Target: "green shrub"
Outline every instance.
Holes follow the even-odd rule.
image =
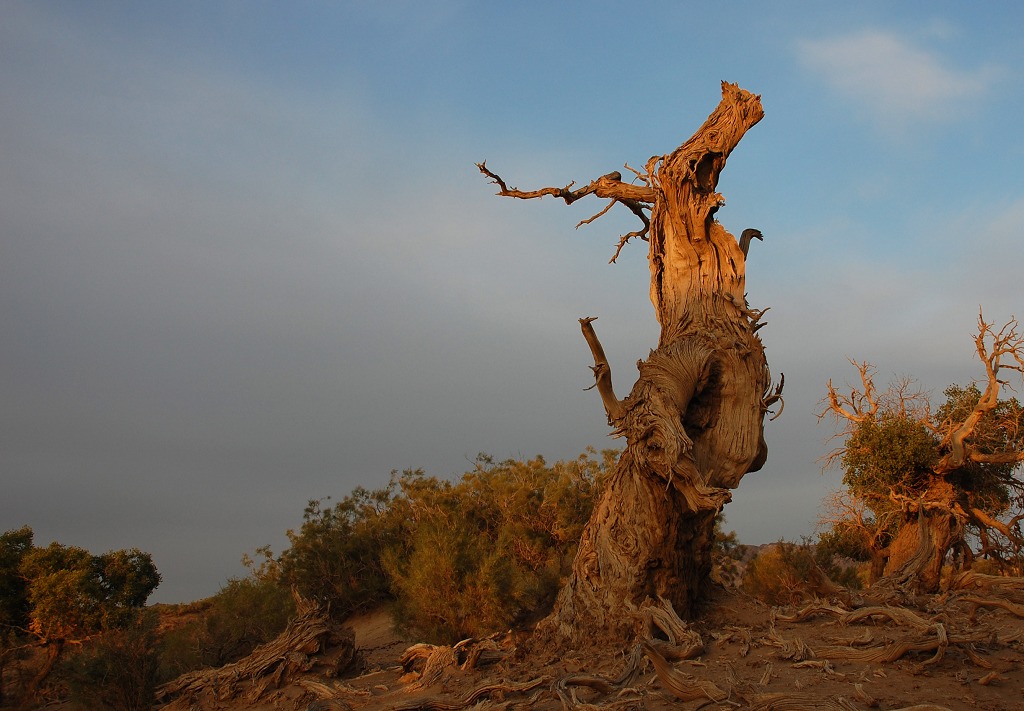
[[[194,620],[164,633],[161,643],[161,680],[167,680],[192,670],[207,667],[218,667],[249,655],[257,646],[275,638],[286,626],[295,609],[293,600],[288,590],[275,580],[253,575],[247,578],[230,580],[216,595],[209,599],[209,604]]]
[[[152,708],[155,687],[157,683],[159,662],[156,630],[157,622],[155,613],[147,612],[137,616],[136,622],[106,630],[96,638],[88,641],[75,653],[69,656],[61,666],[60,674],[67,683],[72,698],[87,708],[117,711],[142,711]]]
[[[359,487],[332,507],[326,505],[327,499],[310,501],[304,512],[303,523],[298,531],[288,531],[290,546],[279,558],[282,580],[304,597],[325,604],[336,619],[343,619],[354,613],[382,603],[391,597],[389,580],[382,564],[383,551],[397,545],[406,523],[403,519],[408,515],[408,502],[398,495],[399,482],[422,477],[422,470],[408,470],[399,475],[394,472],[387,487],[372,491]]]
[[[532,619],[551,607],[562,575],[566,573],[604,474],[613,464],[618,452],[589,450],[575,459],[548,465],[543,458],[497,462],[484,454],[477,457],[474,468],[455,482],[426,476],[421,469],[393,472],[388,486],[372,491],[360,487],[331,507],[323,499],[308,503],[300,530],[288,532],[290,547],[277,558],[281,580],[303,596],[327,605],[336,619],[389,602],[399,623],[430,640],[447,641],[494,632]]]
[[[395,599],[394,608],[398,622],[431,640],[449,642],[471,636],[480,636],[530,621],[551,609],[562,576],[568,573],[582,530],[590,515],[603,475],[613,463],[616,452],[605,452],[600,460],[592,450],[574,460],[548,465],[541,456],[528,461],[510,460],[498,463],[488,457],[479,455],[475,468],[455,483],[419,476],[399,479],[400,490],[412,515],[405,519],[405,534],[385,552],[383,560]]]
[[[794,604],[806,599],[827,596],[838,591],[816,560],[814,547],[806,543],[801,544],[779,541],[760,553],[748,563],[743,578],[742,587],[744,591],[762,601],[772,605]]]

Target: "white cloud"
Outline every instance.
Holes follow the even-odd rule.
[[[999,74],[995,68],[987,66],[972,70],[964,70],[949,66],[940,55],[923,49],[892,33],[876,30],[865,30],[824,39],[806,39],[798,42],[797,49],[800,62],[823,78],[837,93],[855,101],[866,110],[874,121],[889,127],[901,127],[911,120],[941,120],[962,110],[967,101],[983,98]]]

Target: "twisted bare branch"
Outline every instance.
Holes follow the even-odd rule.
[[[852,388],[849,395],[840,395],[834,387],[831,378],[827,385],[826,407],[818,416],[819,420],[823,419],[826,415],[831,414],[838,420],[845,419],[852,423],[863,422],[873,418],[878,411],[880,404],[878,393],[873,382],[875,367],[867,361],[858,363],[855,359],[849,359],[850,363],[857,368],[861,381],[861,389]]]
[[[625,409],[623,404],[615,395],[611,379],[611,369],[600,342],[592,325],[596,317],[588,317],[579,319],[583,334],[591,350],[595,363],[591,368],[595,377],[595,383],[592,387],[597,388],[605,408],[609,424],[613,424],[619,421],[623,416]]]
[[[942,446],[948,446],[949,450],[936,466],[936,472],[941,474],[957,470],[968,460],[981,463],[1006,464],[1024,461],[1024,451],[1007,451],[996,453],[982,453],[971,447],[968,440],[985,414],[994,410],[998,406],[1000,388],[1008,383],[999,379],[999,370],[1004,369],[1024,373],[1024,338],[1017,331],[1017,321],[1013,317],[997,331],[992,323],[986,321],[979,311],[978,332],[975,338],[976,351],[986,371],[986,386],[973,411],[961,423],[944,423],[948,429],[942,441]]]
[[[514,187],[510,188],[501,177],[487,168],[485,161],[476,165],[480,171],[499,187],[498,195],[522,199],[532,199],[551,196],[560,198],[568,205],[590,194],[611,200],[610,204],[595,215],[580,222],[576,227],[588,224],[605,214],[616,203],[621,203],[637,216],[643,224],[642,228],[623,235],[610,262],[614,263],[625,244],[633,237],[639,237],[646,240],[650,225],[650,221],[645,211],[651,207],[658,198],[659,192],[651,185],[652,181],[649,176],[645,179],[638,171],[628,168],[648,184],[644,186],[622,182],[622,174],[617,170],[598,178],[584,186],[573,190],[575,182],[571,182],[563,188],[547,187],[529,191],[524,191]]]

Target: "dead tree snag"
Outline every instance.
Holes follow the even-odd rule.
[[[854,361],[861,382],[846,395],[829,383],[821,416],[832,416],[846,442],[827,459],[842,466],[848,493],[830,522],[833,532],[863,544],[872,559],[872,582],[916,593],[933,593],[939,590],[944,565],[951,559],[957,564],[968,564],[975,553],[968,544],[969,535],[979,543],[979,554],[996,561],[1007,573],[1020,574],[1024,540],[1019,525],[1024,518],[1024,486],[1018,466],[1024,462],[1024,408],[1015,398],[1001,399],[1000,393],[1024,373],[1024,339],[1014,318],[999,328],[979,314],[975,348],[985,376],[966,388],[954,385],[946,389],[946,403],[933,410],[923,393],[912,391],[910,381],[903,379],[880,393],[873,382],[874,367]]]
[[[762,238],[754,229],[738,240],[714,219],[724,201],[716,186],[727,158],[746,132],[764,116],[759,97],[723,81],[721,102],[697,132],[671,154],[651,158],[642,170],[633,170],[633,182],[623,182],[621,172],[608,173],[582,187],[544,188],[526,191],[508,187],[504,180],[481,163],[478,169],[499,187],[499,195],[523,199],[557,196],[568,204],[592,194],[610,201],[590,222],[619,202],[640,218],[642,227],[621,237],[612,261],[634,236],[649,242],[650,295],[661,329],[659,344],[639,366],[639,378],[628,396],[620,400],[613,390],[610,367],[589,317],[579,320],[594,359],[595,382],[614,435],[625,438],[627,445],[584,532],[572,574],[560,594],[550,622],[569,637],[601,629],[623,635],[635,632],[641,616],[635,613],[645,601],[666,598],[682,615],[692,615],[710,573],[714,519],[743,476],[763,466],[768,452],[763,435],[764,416],[781,398],[782,384],[773,389],[762,343],[756,334],[764,311],[750,310],[745,299],[745,259],[750,240]]]

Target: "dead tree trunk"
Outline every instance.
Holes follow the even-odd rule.
[[[692,615],[710,572],[714,519],[744,474],[760,469],[767,456],[762,424],[769,407],[781,399],[781,383],[774,391],[758,329],[763,311],[750,310],[745,299],[746,252],[751,238],[762,239],[759,231],[746,231],[739,242],[713,218],[725,200],[715,189],[724,163],[745,133],[764,116],[759,97],[723,82],[721,102],[697,132],[671,154],[653,157],[630,185],[616,171],[573,191],[568,187],[523,191],[509,187],[483,164],[478,167],[500,187],[500,195],[522,198],[560,196],[567,204],[592,193],[625,205],[644,222],[642,229],[621,237],[619,251],[632,236],[649,241],[650,294],[661,329],[658,347],[638,366],[640,375],[629,396],[621,400],[614,394],[609,366],[589,317],[579,321],[594,358],[594,376],[614,435],[626,438],[626,446],[583,534],[571,577],[562,589],[550,621],[567,636],[604,630],[619,635],[633,632],[639,620],[631,613],[647,599],[666,598],[680,614]]]
[[[952,498],[952,487],[942,481],[943,486],[937,487],[949,491],[941,502],[925,502],[923,498],[907,508],[908,521],[900,527],[896,536],[888,548],[888,559],[882,579],[891,587],[917,593],[934,593],[939,589],[943,567],[948,553],[964,535],[964,521],[967,517]]]

